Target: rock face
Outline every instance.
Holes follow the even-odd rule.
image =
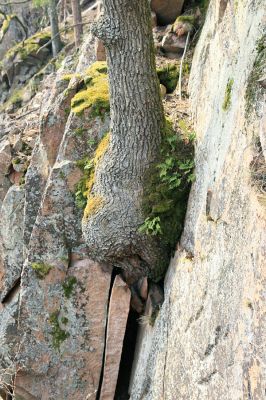
[[[196,161],[196,180],[190,198],[184,233],[179,247],[171,263],[165,282],[165,300],[153,329],[147,326],[139,339],[135,360],[136,368],[132,377],[131,400],[222,399],[262,399],[265,395],[265,353],[265,270],[266,238],[265,191],[262,195],[257,185],[252,180],[251,162],[262,150],[265,139],[265,129],[262,133],[262,103],[260,99],[261,87],[255,80],[251,82],[261,47],[256,45],[262,36],[263,14],[263,2],[254,1],[251,10],[249,1],[238,2],[237,6],[230,2],[212,1],[210,6],[204,28],[194,56],[190,82],[191,102],[197,136]],[[250,90],[257,94],[250,99]],[[265,158],[262,163],[265,172]],[[263,197],[264,201],[259,202],[259,197]],[[260,143],[257,147],[253,143]]]
[[[181,14],[181,11],[183,6],[184,0],[151,0],[151,7],[152,11],[154,11],[157,16],[158,22],[162,25],[166,25],[174,22],[177,16]]]
[[[110,300],[108,319],[105,356],[104,371],[103,380],[100,398],[102,400],[110,400],[114,398],[115,394],[117,380],[125,333],[130,304],[130,296],[131,298],[130,290],[120,276],[118,275],[115,279]]]

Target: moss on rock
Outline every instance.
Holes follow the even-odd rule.
[[[35,271],[36,274],[39,279],[44,279],[48,274],[53,267],[51,265],[41,262],[39,263],[35,262],[31,264],[31,268]]]
[[[59,317],[60,311],[56,311],[51,314],[50,313],[49,322],[52,328],[51,334],[52,338],[52,343],[53,347],[57,350],[60,350],[60,347],[63,342],[64,341],[71,335],[63,329],[61,328],[60,323]],[[61,322],[65,325],[66,320],[62,318]]]
[[[51,38],[51,34],[47,31],[41,31],[32,36],[24,41],[23,41],[19,43],[13,47],[6,53],[2,63],[9,62],[9,60],[13,59],[17,56],[18,56],[23,60],[25,60],[28,56],[36,54],[40,47],[47,43]]]
[[[72,276],[69,277],[68,276],[64,282],[63,282],[62,286],[64,293],[65,297],[69,299],[71,296],[74,290],[75,285],[77,284],[77,280],[76,277]]]
[[[230,78],[227,83],[226,88],[224,99],[222,107],[223,111],[228,111],[229,107],[230,109],[231,103],[232,89],[234,81],[232,78]]]
[[[109,112],[110,108],[109,97],[109,92],[107,72],[107,66],[105,62],[95,62],[91,67],[87,69],[85,74],[84,81],[86,88],[79,91],[73,98],[71,102],[72,111],[77,114],[82,114],[86,108],[91,110],[91,117],[102,116],[105,112]]]
[[[172,93],[175,89],[177,85],[179,76],[179,72],[177,66],[174,64],[167,64],[167,65],[157,69],[157,73],[160,83],[166,87],[167,91],[167,93]]]

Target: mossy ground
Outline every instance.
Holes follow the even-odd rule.
[[[90,114],[92,118],[98,116],[103,116],[104,113],[109,112],[110,108],[109,97],[109,90],[107,72],[107,66],[105,62],[96,62],[86,71],[84,81],[86,88],[79,91],[73,98],[71,102],[71,107],[73,112],[77,114],[82,114],[85,109],[90,109],[91,113]]]

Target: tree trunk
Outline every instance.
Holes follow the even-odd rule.
[[[49,0],[49,4],[48,9],[50,23],[51,27],[52,43],[52,48],[54,58],[57,54],[58,54],[62,47],[62,44],[60,35],[59,30],[58,17],[56,7],[56,0]]]
[[[80,1],[78,0],[71,0],[72,10],[74,27],[75,39],[75,45],[77,49],[79,47],[81,43],[81,39],[83,32],[82,23],[82,19]]]
[[[95,181],[91,195],[88,201],[96,197],[102,200],[101,206],[93,213],[83,220],[83,229],[85,238],[88,245],[91,257],[123,268],[131,275],[145,275],[157,268],[155,264],[161,262],[165,255],[154,237],[141,234],[138,230],[145,218],[142,211],[143,190],[145,185],[145,175],[158,156],[160,150],[161,134],[164,127],[164,117],[155,63],[155,54],[152,34],[151,19],[151,13],[148,0],[103,0],[104,14],[92,28],[92,32],[103,41],[107,50],[108,71],[110,90],[111,120],[111,132],[109,145],[98,166],[95,173]]]

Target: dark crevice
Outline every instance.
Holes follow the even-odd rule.
[[[134,358],[135,349],[137,338],[138,326],[138,322],[139,314],[135,311],[132,308],[129,313],[127,323],[123,346],[122,354],[120,364],[115,395],[113,400],[128,400],[130,397],[128,392],[130,383],[131,372]]]
[[[215,374],[217,374],[218,371],[215,368],[215,370],[205,377],[201,379],[198,383],[202,385],[203,384],[208,384],[211,380]]]
[[[107,333],[108,321],[108,317],[109,311],[110,301],[113,285],[114,285],[115,277],[121,273],[121,270],[118,268],[113,268],[112,274],[111,277],[110,287],[109,291],[107,308],[106,317],[105,335],[104,338],[104,348],[102,360],[102,366],[101,371],[98,388],[96,396],[96,400],[100,400],[101,390],[103,381],[104,373],[104,364],[105,360],[106,344]]]
[[[10,290],[7,293],[3,298],[1,302],[3,304],[5,304],[11,301],[14,296],[19,288],[21,283],[21,277],[19,277],[14,283]]]

